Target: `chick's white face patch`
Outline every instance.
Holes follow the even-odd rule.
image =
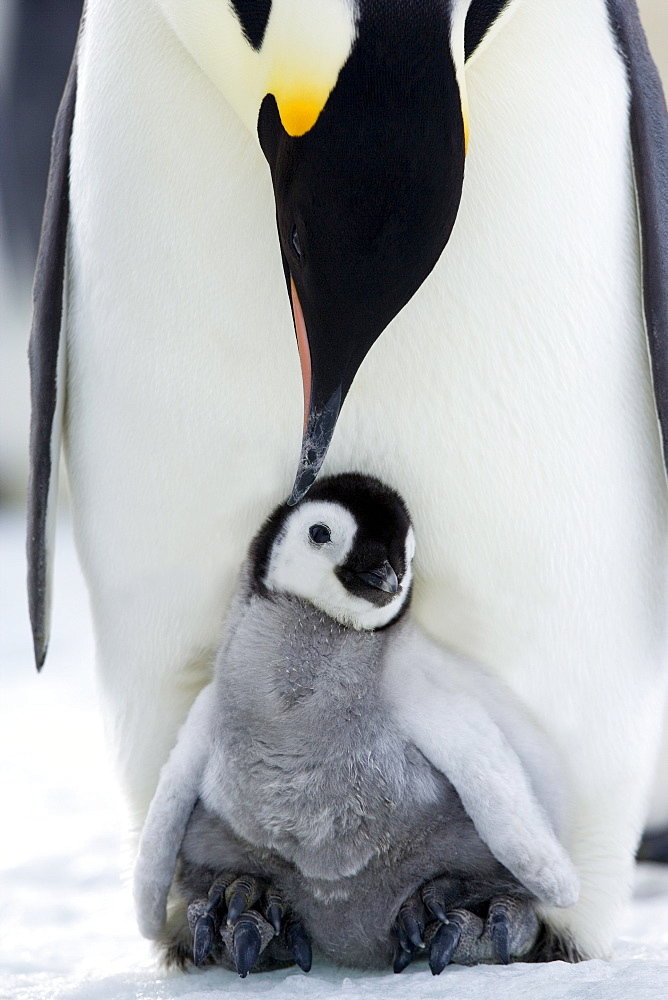
[[[358,530],[357,522],[350,511],[336,503],[323,501],[308,501],[300,504],[288,517],[280,533],[274,542],[264,583],[269,590],[291,594],[307,600],[343,624],[366,630],[382,627],[397,616],[409,593],[412,577],[412,560],[415,550],[414,531],[410,528],[406,540],[406,570],[397,595],[387,604],[381,607],[349,592],[336,575],[336,568],[344,564],[354,545]],[[328,529],[331,539],[323,543],[314,542],[309,530],[319,524]]]
[[[301,503],[289,516],[274,543],[264,584],[270,589],[279,592],[290,593],[308,600],[320,607],[325,603],[336,604],[346,599],[347,592],[335,575],[336,566],[343,564],[352,548],[357,531],[357,524],[352,514],[338,504],[321,501]],[[315,525],[324,525],[330,532],[330,541],[319,545],[311,539],[310,528]]]

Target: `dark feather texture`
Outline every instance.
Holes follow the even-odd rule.
[[[650,54],[635,0],[607,0],[610,21],[626,66],[631,90],[630,123],[642,248],[642,275],[643,297],[657,410],[662,432],[664,459],[668,460],[668,114],[659,74]]]
[[[59,453],[52,454],[52,435],[57,403],[57,375],[63,303],[63,292],[69,207],[69,181],[70,141],[76,98],[76,54],[68,76],[55,125],[46,198],[34,286],[34,308],[29,351],[31,382],[30,477],[28,495],[27,536],[28,576],[28,594],[36,664],[41,670],[46,654],[48,639],[48,610],[47,587],[48,580],[47,523],[50,488],[53,471],[59,460]]]

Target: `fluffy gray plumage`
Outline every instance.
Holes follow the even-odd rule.
[[[339,963],[364,968],[386,968],[397,948],[396,923],[401,904],[424,884],[439,877],[442,906],[485,914],[485,904],[499,896],[570,904],[577,894],[577,880],[542,808],[536,803],[537,822],[549,830],[551,859],[532,867],[532,815],[521,828],[525,843],[508,851],[516,874],[512,874],[482,839],[450,779],[427,758],[397,721],[391,675],[421,649],[435,650],[406,614],[383,629],[365,630],[343,623],[302,597],[267,589],[266,582],[295,571],[311,581],[315,592],[325,588],[329,607],[335,593],[301,561],[323,560],[322,545],[299,550],[295,524],[302,535],[311,517],[285,511],[268,522],[269,547],[255,544],[242,577],[211,685],[200,696],[161,779],[143,835],[136,875],[136,896],[141,929],[152,938],[163,934],[164,903],[179,852],[178,888],[187,900],[204,899],[218,871],[264,877],[281,893],[287,910],[298,916],[318,951]],[[498,709],[509,697],[491,677],[437,649],[442,669],[470,670]],[[452,753],[455,774],[470,760],[470,785],[475,786],[483,767],[464,743]],[[513,953],[521,956],[533,943],[537,921],[519,923]],[[368,542],[354,522],[351,537],[342,547],[348,565]],[[485,714],[496,743],[488,748],[519,767],[517,757]],[[493,958],[463,939],[455,956],[459,962]],[[315,499],[299,506],[322,514],[330,481],[324,480]],[[509,765],[506,811],[522,812]],[[409,553],[397,576],[410,586],[410,551],[402,536],[401,550]],[[340,586],[338,618],[346,619],[346,589]],[[332,534],[348,531],[349,511]],[[407,600],[401,590],[395,599],[399,614]],[[359,582],[352,603],[360,611]],[[529,874],[549,866],[549,876]],[[491,737],[480,727],[481,742]],[[279,945],[275,958],[286,957]],[[415,663],[405,668],[414,677]]]
[[[392,630],[365,633],[340,625],[303,601],[280,594],[270,599],[250,598],[219,660],[213,693],[219,709],[213,724],[212,752],[205,771],[200,802],[192,816],[181,850],[185,864],[180,884],[190,898],[206,895],[216,868],[269,876],[298,915],[319,952],[342,964],[366,968],[388,967],[396,946],[392,931],[400,905],[419,885],[447,872],[452,882],[451,906],[469,906],[507,893],[528,898],[531,894],[498,862],[481,840],[451,783],[405,738],[391,718],[381,687],[385,647],[393,641]]]

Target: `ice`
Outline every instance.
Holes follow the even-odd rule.
[[[638,870],[635,898],[622,927],[615,961],[502,967],[450,968],[437,979],[417,963],[401,974],[364,974],[317,963],[309,976],[293,969],[245,979],[221,970],[166,975],[159,971],[148,944],[136,932],[129,891],[121,879],[122,807],[106,755],[95,687],[92,638],[85,590],[78,570],[69,522],[59,524],[52,643],[42,676],[34,672],[25,598],[24,529],[20,513],[0,516],[0,669],[1,675],[0,742],[0,1000],[211,1000],[213,995],[284,1000],[421,1000],[425,998],[466,1000],[663,1000],[668,997],[668,870],[646,865]]]

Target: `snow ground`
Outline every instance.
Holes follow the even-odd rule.
[[[136,932],[129,893],[120,878],[120,835],[122,808],[105,753],[93,671],[93,645],[84,586],[76,563],[70,526],[66,519],[59,525],[52,644],[43,675],[37,677],[32,662],[25,594],[23,519],[19,512],[0,515],[0,669],[2,680],[0,707],[0,812],[0,1000],[209,1000],[213,995],[246,997],[250,1000],[408,1000],[450,998],[461,1000],[665,1000],[668,996],[668,871],[650,865],[639,868],[635,898],[623,925],[614,962],[463,968],[453,966],[436,979],[417,963],[400,975],[355,973],[316,962],[309,977],[294,969],[251,977],[242,983],[235,975],[221,970],[165,975],[157,970],[149,946]]]

